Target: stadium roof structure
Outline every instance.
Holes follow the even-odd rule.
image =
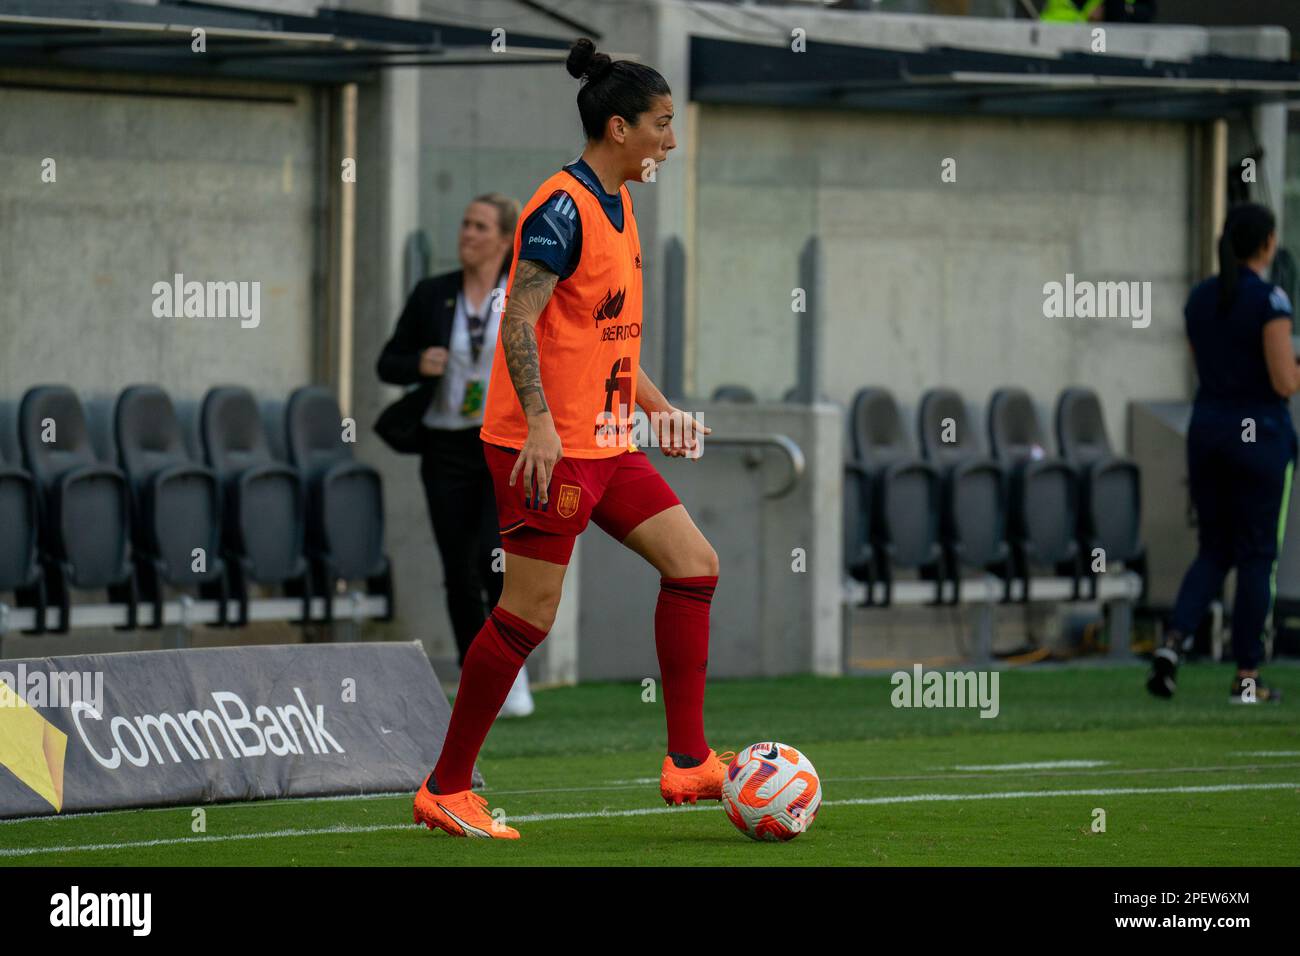
[[[806,53],[793,53],[789,47],[693,35],[690,42],[690,99],[706,103],[905,112],[1058,116],[1098,116],[1141,119],[1202,120],[1235,116],[1260,104],[1300,101],[1300,64],[1206,54],[1185,60],[1136,59],[1117,55],[1065,52],[1057,56],[1008,54],[945,46],[916,51],[808,41]]]
[[[7,0],[0,12],[0,66],[37,66],[328,83],[356,82],[373,78],[377,69],[416,66],[535,65],[540,61],[565,60],[573,38],[555,38],[510,31],[504,52],[491,53],[492,30],[320,8],[313,17],[193,0],[161,0],[156,5],[120,0]],[[598,39],[600,32],[528,0],[518,2],[555,20],[567,30]],[[206,53],[190,51],[194,28],[206,31]]]
[[[795,54],[787,46],[696,35],[690,36],[690,99],[707,103],[940,113],[1063,116],[1105,116],[1144,119],[1200,120],[1234,116],[1263,103],[1300,101],[1300,66],[1289,62],[1203,54],[1184,60],[1137,59],[1118,55],[1064,52],[1057,56],[1008,54],[945,45],[914,50],[809,41],[806,53]],[[600,32],[533,0],[515,1],[563,27],[560,38],[510,31],[504,52],[491,53],[492,30],[323,8],[312,15],[297,15],[197,0],[160,0],[156,4],[119,0],[6,0],[0,14],[0,66],[34,66],[325,83],[359,82],[374,78],[378,70],[403,67],[528,65],[565,59],[575,34],[601,39]],[[191,53],[190,38],[195,27],[206,32],[206,53]]]

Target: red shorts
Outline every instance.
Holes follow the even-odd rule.
[[[560,564],[568,564],[576,538],[591,520],[620,543],[641,521],[681,503],[643,451],[628,452],[601,459],[561,458],[556,464],[549,486],[548,503],[540,506],[534,494],[526,504],[522,467],[512,488],[509,482],[519,451],[484,442],[484,455],[493,479],[502,545],[506,552]]]

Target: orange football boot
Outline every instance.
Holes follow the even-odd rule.
[[[516,830],[495,819],[486,812],[487,799],[469,789],[450,794],[436,795],[428,791],[426,778],[415,795],[413,811],[414,822],[423,824],[431,830],[436,826],[453,836],[482,838],[519,839],[520,835]]]
[[[660,792],[669,805],[694,804],[700,799],[722,800],[722,784],[726,777],[728,763],[736,756],[735,752],[728,751],[721,755],[710,749],[708,757],[698,766],[690,768],[677,768],[673,762],[671,756],[666,756],[661,771]]]

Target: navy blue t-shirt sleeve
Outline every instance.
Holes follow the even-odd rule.
[[[1278,317],[1293,317],[1293,309],[1288,294],[1279,286],[1274,286],[1269,290],[1265,322]]]
[[[577,265],[581,239],[581,222],[576,204],[568,193],[558,189],[545,203],[535,209],[525,221],[521,234],[519,259],[538,261],[558,275],[561,281],[571,275]]]

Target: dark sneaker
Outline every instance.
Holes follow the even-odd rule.
[[[1281,699],[1281,692],[1276,688],[1270,686],[1258,678],[1246,678],[1236,677],[1231,685],[1229,702],[1235,704],[1279,703]]]
[[[1151,667],[1146,683],[1147,689],[1152,695],[1163,698],[1172,698],[1176,689],[1176,677],[1179,658],[1177,651],[1170,647],[1162,647],[1154,652]]]

